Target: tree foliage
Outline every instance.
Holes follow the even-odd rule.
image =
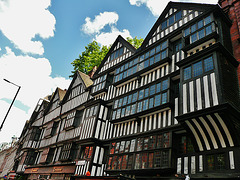
[[[139,38],[135,37],[133,39],[129,37],[127,37],[127,41],[131,44],[137,49],[142,45],[143,39],[141,38],[137,39]]]
[[[101,46],[95,41],[94,41],[85,46],[85,51],[82,52],[77,59],[74,60],[71,64],[73,65],[74,69],[74,71],[72,71],[72,75],[69,77],[72,77],[77,70],[78,70],[86,74],[87,74],[92,70],[94,66],[99,66],[101,62],[104,58],[109,50],[111,46],[108,47],[106,46],[99,47]],[[139,39],[136,37],[132,39],[128,37],[127,40],[130,43],[136,48],[139,48],[141,45],[143,41],[143,39],[141,38]]]

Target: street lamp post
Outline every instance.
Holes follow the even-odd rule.
[[[11,104],[6,114],[2,123],[0,127],[0,132],[6,119],[12,106],[14,102],[21,87],[22,86],[19,86],[11,82],[6,79],[2,79],[5,81],[18,87],[18,89]]]

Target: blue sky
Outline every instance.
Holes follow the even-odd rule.
[[[73,69],[71,63],[84,49],[87,44],[95,40],[101,45],[111,45],[119,34],[125,37],[137,37],[145,38],[160,14],[169,1],[167,0],[123,0],[119,1],[115,0],[54,0],[0,0],[0,105],[0,123],[1,123],[17,90],[17,87],[4,81],[3,77],[22,87],[0,134],[0,142],[9,142],[13,135],[19,136],[24,125],[25,121],[29,119],[39,99],[42,98],[55,91],[56,87],[67,89],[71,81],[69,78]],[[217,3],[217,0],[200,0],[196,1],[188,0],[184,2]]]

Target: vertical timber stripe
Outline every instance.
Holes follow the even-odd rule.
[[[192,132],[196,140],[200,151],[203,151],[203,147],[199,137],[197,133],[194,128],[189,121],[186,121],[186,123]]]
[[[207,117],[213,126],[219,138],[221,144],[224,149],[226,146],[224,139],[217,125],[213,119],[210,115],[207,115]]]
[[[226,125],[218,113],[214,113],[214,114],[217,118],[223,128],[229,142],[229,144],[232,148],[234,145],[234,144],[230,133]]]
[[[200,132],[202,136],[206,146],[207,150],[210,150],[210,146],[206,136],[203,130],[199,124],[196,120],[197,119],[192,119],[192,121],[193,121]]]
[[[214,149],[218,149],[218,146],[215,138],[212,131],[209,126],[206,122],[203,117],[199,117],[199,118],[203,124],[207,131],[210,137],[214,147]]]

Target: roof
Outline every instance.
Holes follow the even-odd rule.
[[[93,82],[90,78],[89,76],[78,70],[79,71],[77,71],[83,81],[84,85],[85,83],[86,88],[87,88],[93,84]]]

